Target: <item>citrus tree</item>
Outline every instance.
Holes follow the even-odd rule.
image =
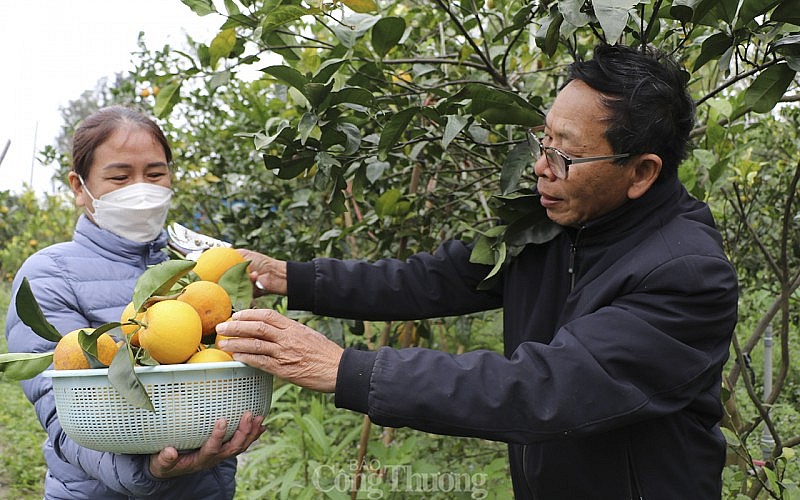
[[[0,280],[11,282],[17,270],[26,258],[38,250],[54,243],[69,240],[77,213],[75,207],[64,197],[57,194],[50,194],[39,197],[33,190],[26,186],[22,192],[0,191],[0,241],[4,242],[0,250]],[[30,221],[35,220],[35,225]]]
[[[537,125],[564,80],[568,63],[589,57],[596,43],[651,44],[673,55],[683,67],[699,112],[692,154],[679,173],[691,192],[712,205],[741,278],[742,316],[725,375],[727,419],[724,423],[731,445],[731,468],[725,472],[730,494],[784,496],[800,478],[790,454],[800,433],[793,424],[796,386],[791,374],[791,336],[798,331],[798,285],[797,130],[798,72],[800,68],[800,4],[795,0],[683,0],[639,2],[620,0],[522,2],[518,0],[380,2],[369,0],[181,0],[199,16],[219,16],[220,30],[208,40],[192,40],[188,50],[141,48],[127,96],[163,119],[175,149],[179,191],[174,215],[218,237],[283,258],[302,260],[317,255],[364,258],[399,257],[432,249],[445,238],[478,239],[476,260],[499,265],[522,244],[542,238],[541,214],[526,201],[533,178],[524,128]],[[424,345],[454,350],[498,343],[474,336],[477,318],[383,325],[324,324],[345,343]],[[773,384],[757,362],[767,327],[774,335],[778,370]],[[772,442],[761,451],[761,431],[766,428]]]

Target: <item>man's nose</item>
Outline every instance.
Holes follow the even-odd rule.
[[[546,154],[541,154],[541,156],[535,161],[534,166],[534,171],[537,177],[543,177],[549,180],[555,180],[556,176],[550,167],[545,155]]]

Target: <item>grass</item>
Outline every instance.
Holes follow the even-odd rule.
[[[46,438],[46,434],[40,425],[32,406],[25,396],[18,382],[6,380],[0,376],[0,394],[3,394],[3,403],[0,407],[0,497],[21,500],[41,499],[43,495],[43,488],[46,469],[41,448]],[[5,313],[8,308],[11,288],[9,282],[1,282],[0,287],[0,326],[5,327]],[[4,334],[0,338],[0,352],[7,352],[7,344]]]

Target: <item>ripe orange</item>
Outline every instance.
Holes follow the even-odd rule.
[[[135,346],[139,346],[139,332],[140,328],[139,325],[129,323],[130,320],[135,320],[139,322],[143,322],[145,313],[143,312],[135,314],[133,302],[130,302],[124,309],[120,318],[120,323],[124,324],[120,327],[122,331],[126,336],[133,334],[130,338],[130,343]]]
[[[219,342],[226,339],[234,338],[234,337],[217,334],[215,340],[215,344],[214,344],[216,348],[219,348]]]
[[[185,363],[195,363],[216,362],[233,361],[232,356],[227,352],[214,348],[207,348],[192,355]]]
[[[83,328],[74,330],[66,334],[59,340],[53,353],[53,362],[55,370],[80,369],[88,369],[90,366],[79,343],[79,333],[82,329],[85,333],[90,333],[94,331],[94,328]],[[119,347],[113,337],[103,332],[97,339],[97,352],[99,360],[108,367],[116,354]]]
[[[196,351],[201,340],[202,332],[202,322],[199,316],[192,306],[184,302],[173,299],[168,299],[156,303],[148,308],[145,313],[144,322],[146,326],[139,331],[139,340],[141,347],[145,349],[153,359],[162,364],[170,364],[183,363]]]
[[[201,280],[217,282],[220,278],[228,269],[237,264],[245,261],[244,257],[235,249],[228,247],[214,247],[203,251],[197,259],[196,264],[193,270],[200,278]]]
[[[234,337],[219,334],[215,334],[214,343],[214,347],[218,349],[219,349],[219,342],[226,339],[233,338]],[[231,321],[233,317],[230,317],[225,320],[225,322]]]
[[[232,308],[232,304],[229,296],[224,288],[218,284],[212,281],[201,280],[189,284],[183,289],[182,293],[178,296],[177,300],[187,303],[193,307],[201,318],[202,324],[202,334],[207,335],[214,332],[216,325],[224,321],[231,316]]]

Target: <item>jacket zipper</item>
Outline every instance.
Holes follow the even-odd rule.
[[[633,500],[644,500],[636,469],[631,455],[630,442],[626,453],[627,456],[628,468],[630,476],[629,486],[630,490],[630,498]]]
[[[522,448],[522,472],[524,479],[524,486],[527,491],[532,494],[530,487],[530,479],[528,475],[527,458],[528,450],[528,446],[526,443]]]
[[[582,225],[578,230],[572,243],[571,241],[568,267],[568,271],[570,279],[570,284],[569,289],[571,292],[574,288],[576,278],[575,265],[576,261],[577,247],[580,235],[584,228]]]
[[[570,285],[569,289],[571,292],[574,288],[575,280],[575,276],[574,267],[575,263],[576,247],[573,242],[570,246],[570,251],[568,272],[570,276]]]
[[[584,226],[581,226],[578,230],[570,245],[568,265],[568,271],[570,279],[570,292],[574,288],[576,276],[575,275],[575,266],[577,250],[577,245],[579,238]],[[523,445],[522,450],[522,473],[525,480],[525,487],[529,489],[529,482],[527,462],[528,445]]]

